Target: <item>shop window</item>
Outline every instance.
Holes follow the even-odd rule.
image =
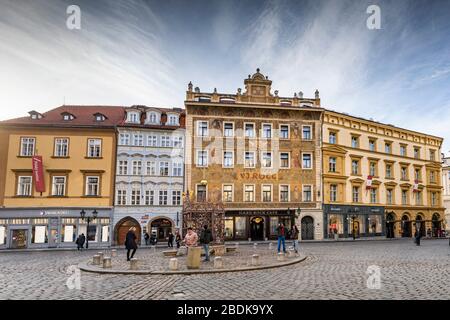
[[[368,217],[369,229],[369,233],[374,233],[372,234],[378,233],[382,233],[382,216],[378,215],[371,215]]]
[[[234,227],[233,218],[231,217],[227,218],[225,218],[225,238],[228,239],[232,239],[233,237],[234,231]]]
[[[37,244],[48,243],[48,239],[47,226],[39,225],[34,225],[32,229],[32,243]]]
[[[270,235],[272,236],[276,236],[277,234],[277,229],[279,221],[279,218],[277,217],[270,217]]]
[[[342,235],[344,233],[343,226],[343,216],[341,215],[329,215],[328,218],[328,231],[329,235],[340,234]]]
[[[246,224],[247,218],[245,217],[235,217],[235,232],[236,238],[246,238],[247,236]]]
[[[101,242],[109,242],[109,226],[107,225],[103,225],[101,231],[102,229]]]
[[[89,242],[90,241],[97,242],[97,225],[89,225],[89,228],[87,228],[87,236],[86,236]]]
[[[64,219],[62,220],[61,237],[62,241],[67,243],[68,242],[70,243],[75,242],[76,238],[77,231],[76,220],[74,219]]]
[[[6,243],[6,234],[7,234],[6,230],[6,226],[0,225],[0,245],[5,245]]]

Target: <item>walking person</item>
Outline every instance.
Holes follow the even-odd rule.
[[[148,246],[149,242],[149,238],[150,238],[149,234],[146,232],[145,231],[144,237],[146,246]]]
[[[292,240],[293,238],[294,249],[295,253],[299,254],[299,239],[298,241],[299,234],[299,230],[295,224],[292,227],[291,234]]]
[[[173,244],[174,236],[172,232],[170,231],[169,230],[168,239],[168,247],[173,248]]]
[[[417,246],[420,246],[421,234],[421,232],[416,230],[414,237],[415,235],[415,242]]]
[[[76,241],[77,246],[77,250],[81,250],[82,251],[84,247],[85,240],[85,236],[83,232],[81,235],[79,235]]]
[[[209,254],[209,243],[213,240],[212,237],[212,233],[210,229],[209,229],[207,225],[204,225],[203,229],[200,236],[200,242],[202,245],[205,251],[205,260],[203,261],[210,261]]]
[[[135,232],[136,228],[135,227],[131,227],[126,235],[125,246],[127,250],[127,261],[129,261],[133,258],[135,253],[137,249],[137,245],[136,241],[137,237],[136,238]],[[131,258],[130,256],[130,252],[132,249]]]
[[[285,243],[285,239],[286,231],[283,223],[279,223],[277,228],[278,244],[278,253],[280,253],[281,245],[282,243],[283,251],[285,254],[286,252]]]
[[[181,240],[181,236],[179,230],[177,230],[176,233],[175,237],[175,241],[177,246],[177,249],[179,249],[181,244],[182,238]]]

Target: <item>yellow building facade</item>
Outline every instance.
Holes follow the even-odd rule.
[[[325,232],[329,238],[336,237],[384,236],[389,237],[412,237],[417,229],[421,231],[422,235],[437,236],[444,227],[444,210],[442,202],[442,183],[441,179],[440,150],[443,139],[438,137],[412,131],[332,111],[325,111],[323,122],[323,171],[324,217],[327,228]]]

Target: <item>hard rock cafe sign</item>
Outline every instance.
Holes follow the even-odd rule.
[[[259,180],[276,180],[278,179],[278,175],[276,173],[274,174],[269,174],[251,173],[240,173],[240,175],[239,175],[241,179],[245,179],[250,180],[248,179]]]

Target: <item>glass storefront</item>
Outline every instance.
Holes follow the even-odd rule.
[[[369,215],[368,221],[369,223],[369,233],[375,234],[379,233],[382,233],[382,217],[379,215]]]
[[[340,235],[344,235],[343,216],[344,215],[330,214],[332,215],[328,215],[328,233],[330,236],[334,236],[336,234]]]
[[[229,217],[225,218],[225,239],[231,239],[233,238],[234,230],[234,220],[232,217]]]
[[[235,217],[235,238],[240,239],[246,239],[247,237],[247,227],[246,229],[247,223],[247,217]]]

